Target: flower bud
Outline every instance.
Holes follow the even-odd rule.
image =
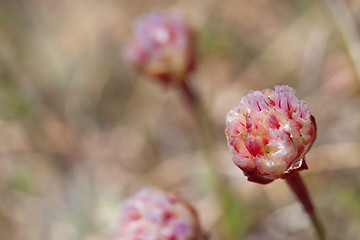
[[[205,240],[205,239],[200,228],[196,212],[189,204],[178,195],[174,193],[170,194],[166,194],[158,190],[146,188],[140,191],[132,197],[126,200],[122,206],[119,227],[115,240]]]
[[[304,101],[298,99],[295,95],[295,90],[288,86],[285,85],[281,86],[275,86],[275,90],[267,89],[260,91],[255,91],[251,92],[241,100],[240,105],[231,110],[228,114],[226,120],[226,134],[228,145],[232,153],[233,162],[241,169],[248,178],[249,181],[265,184],[270,182],[278,178],[285,178],[289,177],[291,173],[298,170],[307,169],[304,157],[307,152],[311,147],[316,137],[316,125],[314,117],[310,113],[308,108]]]
[[[136,21],[133,30],[133,39],[131,43],[124,48],[124,59],[141,72],[148,76],[159,80],[166,84],[171,83],[178,84],[185,80],[187,74],[194,68],[194,56],[192,32],[181,16],[173,12],[153,12],[140,18]]]

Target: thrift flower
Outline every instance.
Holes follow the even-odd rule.
[[[266,184],[278,178],[288,178],[293,172],[307,168],[305,161],[305,155],[311,147],[316,137],[316,125],[315,120],[304,101],[298,99],[295,95],[295,90],[288,86],[284,85],[282,86],[275,86],[275,90],[267,89],[260,91],[252,91],[242,99],[240,105],[231,110],[228,114],[226,120],[226,129],[225,131],[229,147],[232,153],[233,162],[241,169],[248,178],[249,181]]]
[[[195,210],[179,196],[175,194],[166,194],[158,190],[145,188],[140,191],[132,197],[125,201],[123,205],[122,205],[119,228],[115,240],[204,240]]]
[[[159,80],[166,84],[170,83],[177,84],[181,83],[189,72],[193,69],[194,62],[193,37],[190,29],[181,16],[173,12],[153,12],[140,18],[136,21],[133,30],[133,40],[124,50],[124,59],[141,72],[151,77]]]

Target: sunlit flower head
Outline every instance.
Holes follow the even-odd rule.
[[[166,84],[170,83],[175,84],[181,83],[189,72],[194,68],[194,44],[191,31],[189,27],[181,16],[177,13],[170,11],[168,12],[152,12],[139,18],[134,24],[133,31],[133,39],[131,43],[124,48],[124,59],[141,72],[150,77],[160,80]]]
[[[316,136],[316,123],[307,106],[304,101],[298,99],[295,95],[295,90],[288,86],[284,85],[282,86],[275,86],[275,90],[267,89],[260,91],[252,91],[242,99],[240,105],[232,109],[228,114],[226,120],[226,129],[225,131],[229,147],[232,153],[233,162],[241,169],[250,181],[261,183],[268,183],[278,178],[287,178],[293,171],[307,168],[304,158],[307,151],[311,148]]]
[[[177,194],[167,194],[159,190],[146,188],[140,191],[130,198],[126,200],[122,206],[118,231],[115,240],[204,240],[195,210]]]

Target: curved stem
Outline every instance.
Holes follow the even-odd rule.
[[[196,109],[199,104],[198,96],[197,95],[189,85],[187,82],[187,80],[186,80],[182,83],[181,87],[182,93],[183,91],[183,96],[184,96],[187,102],[191,107]]]
[[[210,121],[208,113],[205,108],[202,104],[197,92],[190,86],[186,78],[181,87],[182,94],[189,107],[194,115],[195,120],[197,123],[201,131],[200,138],[201,143],[206,153],[210,153],[213,145],[213,141],[214,138],[212,130],[212,125]],[[214,158],[213,153],[207,155],[209,161]],[[211,166],[214,167],[216,166]]]
[[[305,210],[308,214],[320,240],[325,240],[325,235],[323,227],[319,219],[316,214],[315,209],[309,196],[308,192],[304,183],[301,177],[298,172],[296,172],[290,177],[286,179],[287,183],[300,202],[301,202]]]
[[[215,144],[214,140],[215,138],[213,130],[212,123],[206,108],[202,103],[197,93],[193,87],[185,80],[181,86],[182,95],[184,99],[193,113],[196,121],[200,130],[199,140],[204,152],[207,165],[207,175],[209,179],[210,184],[217,197],[223,212],[224,212],[224,217],[226,224],[227,229],[224,229],[225,235],[227,235],[226,239],[233,239],[237,236],[237,232],[232,229],[239,229],[237,228],[232,228],[232,223],[233,220],[229,214],[226,214],[231,206],[235,198],[222,177],[219,171],[219,167],[217,163],[217,158],[215,150]],[[207,240],[208,238],[203,239]]]

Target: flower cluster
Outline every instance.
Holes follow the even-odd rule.
[[[116,240],[204,240],[195,210],[177,194],[166,194],[159,190],[146,188],[141,190],[134,196],[125,201],[122,207],[121,212],[120,223],[116,238]]]
[[[240,105],[231,110],[227,115],[225,132],[234,164],[242,169],[249,181],[264,184],[269,183],[279,178],[285,179],[308,213],[319,235],[320,239],[324,239],[324,234],[316,217],[313,206],[298,171],[306,168],[305,155],[311,147],[316,137],[316,125],[315,120],[304,101],[297,99],[294,88],[284,85],[273,88],[251,92],[241,100]],[[134,37],[131,43],[123,49],[125,60],[146,76],[159,80],[166,85],[171,84],[181,88],[185,97],[196,112],[200,109],[198,99],[186,81],[190,73],[194,68],[194,42],[190,28],[180,16],[173,12],[153,12],[137,20],[133,29]],[[202,232],[196,213],[192,207],[177,194],[166,194],[158,190],[150,189],[144,189],[123,203],[120,223],[115,240],[205,240],[206,236]]]
[[[228,144],[232,153],[233,162],[241,169],[250,181],[261,183],[268,183],[278,178],[285,178],[289,176],[293,170],[299,170],[307,168],[304,159],[305,154],[310,148],[316,137],[316,128],[315,119],[310,115],[309,110],[305,102],[298,99],[295,95],[295,90],[288,86],[275,86],[275,90],[267,89],[260,91],[255,91],[251,92],[241,100],[240,105],[231,110],[227,115],[226,124],[226,133]]]
[[[189,72],[194,68],[194,61],[193,40],[191,31],[183,19],[176,12],[153,12],[142,17],[136,21],[133,31],[134,38],[131,44],[125,47],[124,54],[126,60],[141,72],[151,77],[159,80],[166,84],[170,83],[177,84],[181,83]]]

